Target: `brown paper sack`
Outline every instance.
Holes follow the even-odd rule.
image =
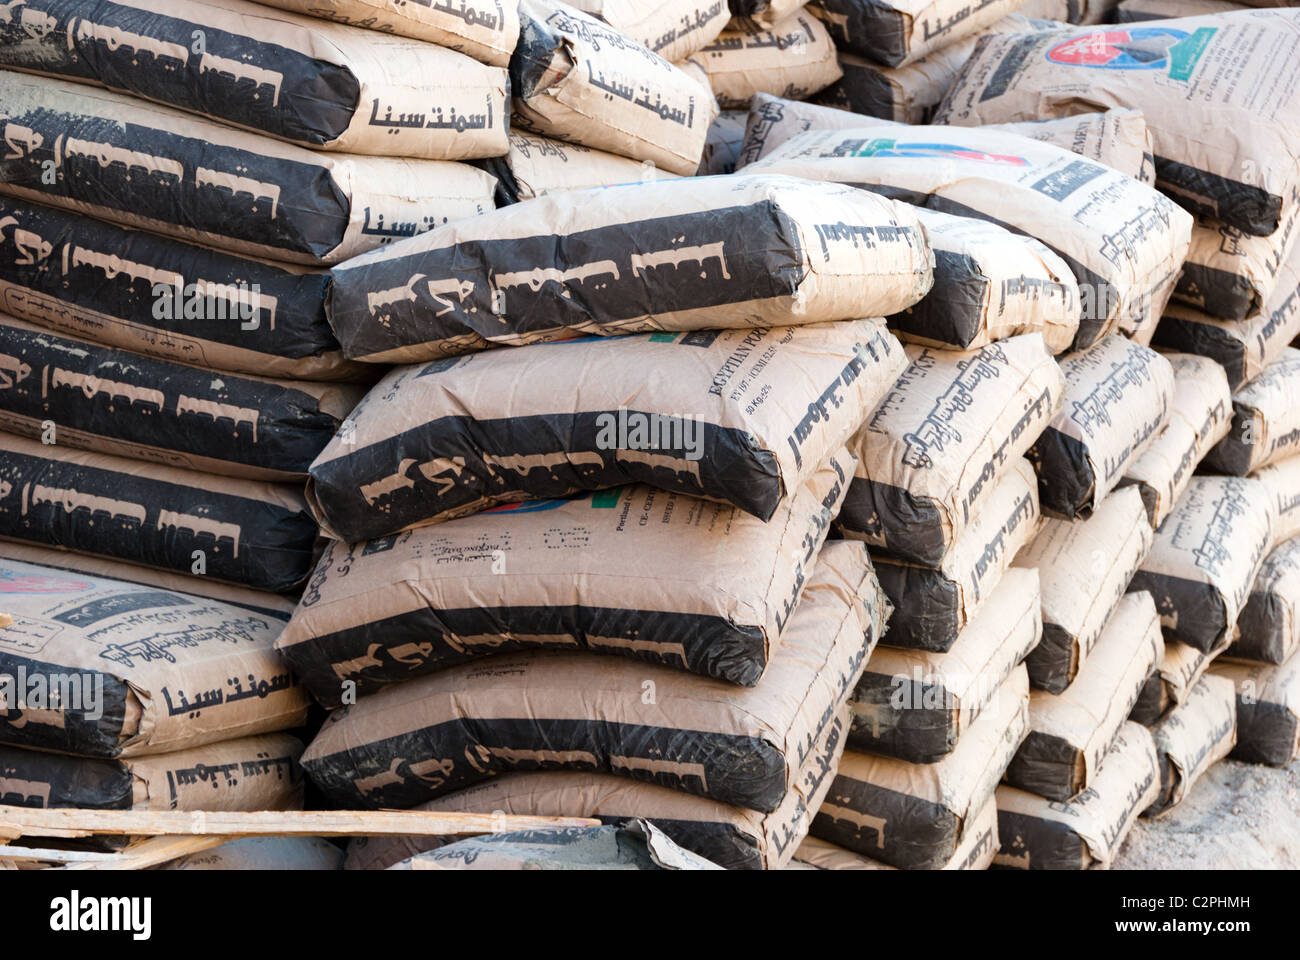
[[[778,505],[844,444],[905,366],[904,350],[879,321],[864,320],[797,327],[632,336],[528,346],[393,370],[350,417],[356,429],[334,439],[312,466],[308,495],[333,536],[351,543],[469,514],[503,503],[567,496],[636,482],[731,504],[763,520],[771,519]]]
[[[1037,486],[1031,466],[1022,458],[1018,458],[994,485],[982,507],[948,551],[937,569],[918,565],[881,554],[872,554],[882,587],[895,609],[889,625],[889,641],[892,646],[939,652],[947,651],[991,594],[1014,557],[1035,535],[1041,523]]]
[[[1127,107],[1142,111],[1153,134],[1159,187],[1200,218],[1214,218],[1254,236],[1268,236],[1279,228],[1290,211],[1300,173],[1300,85],[1270,80],[1278,65],[1300,59],[1300,10],[1268,10],[1195,17],[1103,31],[1084,29],[987,38],[963,68],[935,115],[938,122],[965,126],[1072,114],[1084,109]],[[1127,52],[1126,41],[1141,55]],[[1215,135],[1228,128],[1233,136]]]
[[[497,178],[497,203],[501,206],[569,190],[581,190],[627,183],[648,182],[676,177],[654,166],[614,154],[536,135],[514,131],[510,134],[508,155],[480,164]]]
[[[200,0],[178,5],[172,0],[120,0],[110,3],[68,5],[57,0],[28,0],[20,17],[0,23],[0,66],[95,84],[199,114],[230,125],[312,148],[362,154],[448,160],[493,156],[505,151],[508,120],[507,72],[435,45],[278,12],[241,0]]]
[[[976,722],[1010,673],[1038,643],[1041,633],[1038,578],[1036,570],[1013,568],[1008,570],[988,601],[958,637],[951,649],[943,653],[905,650],[882,644],[873,654],[849,702],[853,712],[848,744],[850,749],[896,757],[914,763],[933,763],[952,753],[964,732]]]
[[[1092,651],[1133,576],[1150,551],[1154,535],[1145,520],[1141,498],[1136,489],[1124,488],[1107,497],[1087,521],[1044,520],[1039,534],[1015,556],[1015,567],[1037,570],[1040,579],[1043,638],[1026,660],[1033,687],[1059,694],[1068,687]]]
[[[1212,359],[1191,354],[1165,353],[1174,373],[1174,396],[1169,422],[1126,471],[1118,486],[1136,485],[1140,493],[1153,529],[1161,524],[1190,482],[1197,465],[1215,445],[1226,436],[1232,423],[1232,398],[1225,371]]]
[[[1269,665],[1219,661],[1212,665],[1211,673],[1232,680],[1236,691],[1237,743],[1230,756],[1245,762],[1266,764],[1279,767],[1287,766],[1300,756],[1300,657],[1293,656],[1281,665]]]
[[[1237,658],[1281,665],[1290,658],[1300,645],[1300,538],[1292,538],[1281,542],[1268,553],[1252,585],[1249,597],[1237,622],[1239,635],[1227,654]]]
[[[15,622],[0,633],[0,742],[95,757],[134,757],[159,754],[302,725],[305,719],[308,698],[271,646],[283,622],[217,601],[67,571],[4,560],[5,608]]]
[[[1206,464],[1224,473],[1241,476],[1300,453],[1300,350],[1288,346],[1256,378],[1233,394],[1233,421],[1229,433],[1206,457]]]
[[[985,125],[982,129],[996,129],[1016,133],[1044,143],[1049,143],[1118,170],[1146,184],[1155,185],[1153,142],[1144,116],[1137,110],[1117,108],[1093,113],[1086,113],[1065,117]],[[1193,238],[1198,229],[1193,227]],[[1043,21],[1031,21],[1039,25]]]
[[[1088,347],[1121,324],[1136,333],[1154,326],[1168,300],[1187,250],[1193,218],[1167,198],[1123,173],[1055,146],[1003,131],[933,126],[904,127],[876,121],[853,130],[811,131],[793,138],[745,170],[750,173],[776,173],[852,184],[946,213],[984,218],[1042,241],[1068,264],[1079,282],[1084,312],[1075,348]]]
[[[1060,695],[1037,689],[1030,694],[1028,735],[1004,775],[1007,784],[1053,800],[1067,802],[1093,783],[1105,756],[1139,696],[1148,675],[1164,657],[1164,644],[1155,607],[1150,595],[1142,591],[1123,597],[1090,655],[1068,687]]]
[[[723,110],[710,126],[702,159],[695,175],[704,176],[731,174],[737,169],[740,152],[743,145],[748,115],[746,111]]]
[[[744,18],[763,25],[779,22],[800,11],[807,5],[808,0],[728,0],[729,8],[734,18]]]
[[[1116,9],[1115,23],[1126,23],[1150,20],[1159,20],[1233,12],[1248,9],[1248,5],[1227,0],[1121,0]]]
[[[1173,708],[1185,702],[1191,690],[1218,656],[1227,650],[1231,639],[1226,639],[1208,653],[1167,636],[1163,656],[1157,668],[1147,680],[1130,715],[1130,719],[1148,726],[1153,726]]]
[[[1207,674],[1194,686],[1185,703],[1173,710],[1152,729],[1160,764],[1160,791],[1155,801],[1143,811],[1143,817],[1163,818],[1178,805],[1203,773],[1233,750],[1237,740],[1236,696],[1233,681],[1221,675]]]
[[[1266,489],[1275,514],[1275,521],[1273,543],[1279,544],[1300,534],[1300,455],[1295,455],[1272,464],[1252,473],[1250,477],[1262,483]]]
[[[1000,848],[994,862],[998,867],[1052,870],[1108,869],[1140,813],[1157,797],[1160,789],[1159,761],[1151,733],[1137,723],[1124,723],[1104,760],[1093,784],[1065,805],[1003,784],[996,791]]]
[[[973,351],[953,351],[907,345],[908,366],[849,444],[860,463],[837,522],[845,536],[860,539],[898,558],[933,567],[939,566],[996,488],[997,480],[1018,461],[1059,410],[1064,379],[1038,333],[1005,339]]]
[[[1169,359],[1140,344],[1112,335],[1085,351],[1070,354],[1059,362],[1066,384],[1062,410],[1027,453],[1039,475],[1041,501],[1044,512],[1070,520],[1088,518],[1170,421],[1174,398],[1174,374]]]
[[[618,335],[641,331],[746,328],[886,316],[913,305],[931,289],[933,258],[914,208],[846,187],[748,175],[683,179],[562,193],[504,209],[350,261],[335,270],[328,316],[349,357],[377,362],[415,362],[484,349],[593,334]]]
[[[255,589],[285,592],[300,586],[310,574],[318,528],[298,487],[223,477],[112,456],[73,450],[0,432],[0,539],[70,550],[186,574],[205,576]],[[51,430],[46,437],[56,440],[60,433]]]
[[[824,26],[809,12],[801,11],[769,26],[734,18],[726,30],[712,42],[700,50],[696,57],[706,71],[713,91],[722,109],[745,109],[757,94],[768,93],[796,100],[808,98],[838,80],[842,74],[837,61],[835,48]]]
[[[1264,485],[1249,478],[1196,476],[1156,534],[1153,547],[1131,582],[1131,590],[1148,590],[1155,599],[1164,626],[1175,637],[1203,651],[1213,651],[1229,636],[1250,595],[1252,584],[1273,541],[1273,507]]]
[[[727,0],[664,0],[651,4],[636,0],[574,0],[569,5],[601,20],[670,62],[686,59],[713,40],[727,25],[730,18]]]
[[[13,147],[0,164],[0,194],[45,203],[126,226],[137,227],[229,251],[303,264],[333,263],[438,225],[493,209],[494,178],[473,166],[446,161],[320,153],[119,94],[74,83],[0,70],[0,94],[8,114],[0,120],[0,136]]]
[[[1017,668],[998,692],[989,708],[961,739],[956,750],[935,764],[913,764],[897,759],[846,750],[827,797],[815,818],[811,833],[815,837],[903,869],[938,869],[951,859],[985,807],[1027,730],[1028,682],[1024,669]]]
[[[315,837],[249,837],[225,843],[212,849],[173,860],[159,866],[158,870],[209,870],[236,871],[259,870],[291,870],[334,871],[342,868],[343,850],[324,839]]]
[[[942,870],[986,870],[991,865],[998,850],[997,813],[996,803],[991,798],[965,831],[963,840],[951,858],[937,869]],[[897,868],[820,839],[809,836],[801,843],[787,869],[848,870],[896,870]]]
[[[762,159],[782,144],[800,134],[813,130],[830,130],[851,129],[862,124],[865,119],[860,115],[835,106],[827,106],[790,99],[768,93],[761,92],[754,95],[748,109],[744,136],[737,164],[741,168]]]
[[[818,0],[811,7],[826,24],[837,46],[886,65],[895,67],[913,62],[972,34],[978,33],[1020,8],[1025,0],[984,0],[975,8],[963,0]]]

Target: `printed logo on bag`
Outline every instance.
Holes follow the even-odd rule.
[[[1201,28],[1190,34],[1186,31],[1164,26],[1152,26],[1100,31],[1072,38],[1055,45],[1047,51],[1047,60],[1063,65],[1116,70],[1168,70],[1171,79],[1186,80],[1218,28]]]
[[[888,158],[953,158],[977,162],[1018,166],[1028,166],[1028,161],[1024,157],[988,153],[967,147],[952,144],[919,142],[905,142],[890,138],[878,138],[867,141],[847,141],[835,150],[832,155],[839,156]]]
[[[24,574],[0,568],[0,593],[56,593],[79,592],[91,589],[93,585],[88,581],[78,580],[62,577]]]

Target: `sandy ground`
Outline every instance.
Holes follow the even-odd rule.
[[[1139,819],[1114,862],[1113,869],[1300,869],[1300,761],[1281,769],[1224,760],[1209,770],[1195,785],[1183,802],[1162,821]]]

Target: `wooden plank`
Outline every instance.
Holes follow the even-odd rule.
[[[114,861],[122,855],[118,852],[66,850],[9,846],[0,848],[0,862],[32,862],[60,864],[82,862]]]
[[[179,837],[152,837],[130,846],[106,860],[86,861],[68,864],[62,869],[75,870],[140,870],[159,865],[188,855],[217,847],[234,839],[226,836],[201,836]]]

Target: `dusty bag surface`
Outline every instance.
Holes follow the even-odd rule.
[[[641,331],[741,328],[887,316],[915,303],[932,287],[932,257],[913,208],[847,188],[800,182],[787,178],[738,176],[694,178],[564,193],[513,206],[349,262],[334,270],[329,318],[348,356],[377,362],[412,362],[483,349],[592,334],[615,335]]]
[[[992,701],[998,689],[1039,641],[1042,629],[1037,571],[1014,568],[1008,570],[988,601],[945,653],[905,650],[882,643],[873,653],[851,698],[852,724],[847,742],[850,749],[889,756],[915,763],[932,763],[950,754]]]
[[[946,213],[981,218],[1040,240],[1069,265],[1081,287],[1082,319],[1074,347],[1086,348],[1120,325],[1137,332],[1153,327],[1169,299],[1189,242],[1192,218],[1172,201],[1125,174],[1056,146],[1004,131],[936,126],[899,126],[877,122],[853,130],[811,131],[790,139],[746,172],[782,174],[847,183]]]
[[[308,468],[365,392],[364,386],[273,381],[210,371],[55,334],[0,313],[0,362],[6,388],[0,391],[0,427],[38,440],[54,426],[58,444],[187,469],[258,480],[287,481],[306,478]]]
[[[1163,660],[1164,644],[1154,603],[1149,593],[1137,592],[1122,597],[1097,643],[1069,686],[1059,694],[1041,690],[1032,691],[1029,708],[1029,732],[1005,773],[1005,783],[1056,801],[1067,802],[1093,783],[1118,732],[1137,701],[1148,674]]]
[[[1300,456],[1292,456],[1254,472],[1250,476],[1264,485],[1274,509],[1275,521],[1273,543],[1279,544],[1300,534]]]
[[[1131,579],[1151,549],[1154,535],[1145,521],[1142,502],[1136,490],[1124,488],[1107,497],[1093,516],[1083,522],[1046,518],[1040,531],[1014,558],[1016,568],[1037,569],[1040,580],[1043,633],[1041,641],[1026,659],[1030,679],[1035,688],[1059,694],[1067,688],[1096,644]]]
[[[1151,349],[1114,334],[1085,351],[1074,352],[1059,361],[1066,383],[1062,409],[1026,454],[1039,475],[1041,504],[1045,512],[1068,519],[1086,519],[1121,481],[1127,471],[1168,424],[1174,401],[1174,374],[1169,360]]]
[[[936,869],[942,870],[984,870],[990,867],[998,848],[996,803],[991,798],[964,831],[963,839],[951,858]],[[785,869],[850,870],[894,870],[898,868],[820,839],[809,836],[798,846],[792,861]]]
[[[315,837],[249,837],[228,842],[212,849],[182,857],[158,866],[162,870],[299,870],[330,871],[342,869],[343,850],[324,839]]]
[[[301,264],[332,263],[444,223],[493,209],[494,178],[473,166],[451,162],[320,153],[119,94],[75,83],[0,70],[0,91],[8,113],[0,122],[0,135],[14,147],[0,163],[0,193],[227,250]],[[46,168],[58,171],[52,183],[43,175]]]
[[[1171,637],[1166,639],[1164,654],[1157,668],[1144,684],[1143,690],[1129,718],[1148,726],[1153,726],[1174,707],[1185,702],[1191,690],[1218,656],[1226,651],[1228,644],[1226,640],[1208,654]]]
[[[635,0],[575,0],[569,5],[598,18],[670,62],[676,62],[689,57],[716,37],[727,26],[730,16],[726,0],[670,0],[649,4]]]
[[[696,175],[701,176],[731,174],[735,171],[743,143],[748,115],[746,111],[723,110],[710,126],[702,159]]]
[[[166,0],[25,0],[21,17],[0,22],[0,66],[93,83],[315,149],[445,160],[498,155],[505,150],[508,115],[507,72],[438,46],[279,12],[241,0],[191,0],[183,5]]]
[[[1027,728],[1028,684],[1024,669],[1017,669],[999,690],[989,708],[962,737],[955,751],[934,764],[914,764],[898,759],[846,750],[825,802],[813,820],[812,836],[902,869],[936,869],[949,861],[989,800]]]
[[[1291,538],[1280,542],[1267,554],[1251,586],[1249,596],[1237,621],[1239,634],[1226,654],[1232,657],[1274,664],[1285,663],[1300,646],[1300,538]]]
[[[1233,419],[1230,431],[1207,455],[1206,464],[1229,475],[1244,476],[1256,470],[1300,453],[1300,349],[1288,347],[1253,380],[1232,395]]]
[[[1300,87],[1293,82],[1270,82],[1273,65],[1300,57],[1300,10],[1269,10],[1190,18],[1105,30],[1081,29],[987,38],[967,62],[935,115],[938,122],[963,125],[1033,119],[1094,109],[1126,107],[1143,111],[1153,138],[1158,185],[1199,218],[1214,218],[1255,236],[1267,236],[1277,230],[1289,212],[1300,173],[1300,126],[1293,120],[1300,105]],[[1231,128],[1231,138],[1209,134],[1210,128]]]
[[[15,622],[0,630],[0,698],[0,741],[15,745],[99,757],[153,755],[302,725],[309,700],[271,646],[284,622],[230,604],[66,570],[28,564],[0,559],[6,610]]]
[[[881,585],[896,610],[890,620],[890,644],[901,648],[946,652],[994,590],[1012,559],[1034,536],[1040,524],[1037,486],[1031,466],[1022,458],[1017,458],[992,488],[979,512],[949,549],[937,569],[879,554],[872,554]]]
[[[1115,22],[1126,23],[1149,20],[1158,20],[1232,12],[1248,9],[1248,5],[1227,0],[1121,0],[1117,7]]]
[[[975,9],[956,0],[817,0],[810,6],[826,24],[838,47],[890,66],[897,66],[915,61],[983,29],[1014,12],[1023,5],[1023,0],[987,0]]]
[[[1269,237],[1248,236],[1232,225],[1208,223],[1194,226],[1187,260],[1173,296],[1174,300],[1215,317],[1227,320],[1243,320],[1261,311],[1271,300],[1279,284],[1291,279],[1291,271],[1283,271],[1295,246],[1300,209],[1300,187],[1292,198],[1292,204],[1280,227]]]
[[[1152,141],[1144,116],[1137,110],[1117,108],[1065,117],[984,125],[983,129],[993,129],[1016,133],[1044,143],[1049,143],[1120,171],[1146,184],[1155,184],[1154,162]],[[1032,26],[1052,26],[1042,21],[1026,21]],[[1003,30],[995,32],[1009,33],[1014,31]],[[1028,29],[1013,32],[1033,32]],[[1198,228],[1193,226],[1193,238]]]
[[[46,444],[5,433],[0,436],[0,538],[101,556],[187,574],[200,574],[260,590],[287,591],[303,583],[310,574],[317,529],[300,491],[295,486],[221,477]]]
[[[767,26],[741,19],[733,19],[722,34],[700,50],[696,58],[706,71],[713,91],[722,109],[746,109],[756,95],[765,93],[798,100],[814,95],[839,79],[841,75],[833,43],[823,24],[807,10],[801,10]]]
[[[972,351],[950,351],[912,345],[904,347],[909,363],[849,444],[859,463],[836,524],[845,536],[862,540],[898,558],[933,567],[940,565],[995,490],[1000,476],[1013,467],[1059,410],[1064,379],[1039,334],[1006,339]]]
[[[759,686],[747,689],[669,668],[584,653],[528,652],[491,658],[390,687],[333,713],[304,756],[306,772],[328,797],[355,808],[409,807],[504,772],[560,769],[614,773],[686,791],[724,803],[767,812],[775,810],[802,773],[816,743],[855,683],[879,636],[886,609],[863,546],[840,541],[824,546],[809,584]]]
[[[994,862],[997,866],[1031,870],[1108,869],[1140,813],[1156,799],[1160,789],[1159,761],[1150,731],[1135,722],[1123,724],[1103,762],[1093,784],[1065,805],[1007,785],[999,786],[996,793],[1000,847]]]
[[[1247,601],[1257,573],[1272,544],[1273,507],[1265,487],[1257,481],[1247,478],[1196,476],[1155,535],[1153,547],[1131,582],[1131,590],[1147,590],[1154,596],[1165,627],[1174,637],[1203,651],[1213,651],[1230,633]]]
[[[1233,750],[1237,740],[1236,696],[1233,682],[1225,676],[1210,674],[1203,677],[1192,689],[1187,699],[1151,729],[1160,763],[1160,791],[1155,801],[1144,810],[1143,816],[1156,818],[1165,816],[1184,799],[1194,783],[1203,773]]]
[[[767,524],[733,507],[637,485],[566,500],[533,501],[351,547],[331,540],[278,647],[319,702],[337,707],[346,681],[362,696],[382,686],[482,656],[531,648],[585,650],[629,656],[748,686],[756,685],[800,597],[852,473],[854,458],[841,450],[784,500]]]
[[[556,193],[629,183],[670,179],[675,176],[653,166],[615,154],[541,136],[512,131],[509,136],[509,149],[507,155],[481,163],[497,180],[497,203],[502,206]]]
[[[502,503],[569,496],[573,493],[641,482],[676,492],[731,503],[762,519],[770,519],[780,502],[846,442],[905,366],[904,350],[879,321],[866,320],[799,327],[632,336],[535,345],[516,350],[490,352],[393,370],[350,416],[356,430],[331,442],[313,465],[308,495],[333,536],[350,543],[468,514]]]
[[[1226,436],[1232,424],[1232,398],[1225,371],[1212,359],[1191,354],[1166,354],[1174,374],[1174,394],[1169,422],[1125,472],[1119,486],[1135,485],[1140,493],[1153,529],[1161,524],[1190,482],[1196,467],[1211,449]]]
[[[1261,763],[1280,767],[1287,766],[1300,755],[1300,658],[1293,656],[1281,665],[1268,665],[1218,661],[1212,665],[1212,674],[1232,680],[1236,693],[1237,743],[1230,756],[1249,763]]]

